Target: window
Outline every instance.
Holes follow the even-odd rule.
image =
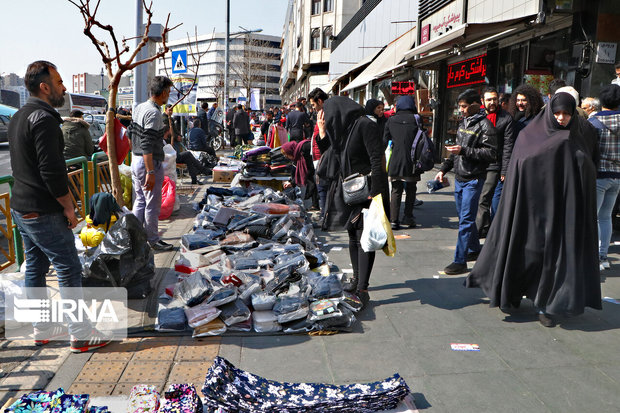
[[[316,28],[311,30],[311,38],[310,49],[312,50],[316,50],[320,49],[320,29]]]
[[[323,11],[325,12],[329,12],[333,11],[333,1],[335,0],[324,0],[324,6]]]
[[[311,14],[313,15],[317,15],[321,13],[321,0],[312,0],[311,9]]]
[[[332,26],[326,26],[323,30],[323,36],[322,47],[325,48],[331,48],[331,46]]]

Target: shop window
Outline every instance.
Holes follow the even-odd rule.
[[[320,29],[316,28],[311,30],[311,38],[310,49],[312,50],[316,50],[320,49]]]
[[[334,0],[324,0],[324,6],[323,11],[325,12],[329,12],[333,11],[333,4]]]
[[[311,7],[311,14],[313,15],[317,15],[321,13],[321,0],[312,0]]]
[[[332,31],[332,26],[328,26],[323,29],[323,38],[322,47],[325,48],[331,48],[331,40],[333,29]]]

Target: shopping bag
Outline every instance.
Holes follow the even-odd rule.
[[[396,251],[396,244],[395,240],[389,220],[387,217],[383,208],[383,203],[381,194],[379,194],[373,198],[372,203],[376,203],[381,209],[382,214],[381,215],[382,220],[381,221],[383,228],[387,235],[387,241],[383,248],[384,253],[388,256],[393,257]]]
[[[389,164],[392,154],[392,142],[391,139],[388,143],[388,145],[385,151],[386,167],[386,171],[387,173],[389,168]]]
[[[365,252],[377,251],[383,248],[388,239],[388,235],[383,225],[382,221],[385,214],[382,204],[381,195],[379,194],[373,199],[369,208],[362,210],[363,216],[363,229],[360,241],[360,244]]]
[[[161,220],[169,218],[173,211],[175,202],[176,189],[176,185],[174,181],[165,175],[164,180],[162,187],[162,197],[161,208],[159,218]]]
[[[127,129],[120,123],[119,119],[115,118],[114,122],[115,134],[115,142],[117,162],[118,165],[122,164],[130,149],[130,143],[129,139],[127,135]],[[104,133],[99,142],[99,147],[107,154],[108,150],[107,143],[107,133]]]

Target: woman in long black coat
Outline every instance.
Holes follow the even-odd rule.
[[[541,324],[552,327],[555,323],[553,315],[577,315],[583,313],[586,306],[596,309],[602,309],[599,268],[596,199],[596,162],[598,155],[596,131],[577,115],[575,98],[566,93],[556,93],[544,110],[520,133],[514,148],[499,208],[477,262],[466,281],[466,287],[480,287],[490,299],[490,305],[504,310],[519,307],[523,295],[530,298],[538,310]]]
[[[384,208],[389,217],[388,189],[387,178],[385,171],[385,159],[382,141],[382,133],[377,124],[378,118],[383,115],[384,103],[371,98],[365,105],[366,115],[359,118],[354,124],[348,139],[347,151],[342,155],[349,160],[343,159],[343,177],[357,173],[365,175],[371,174],[371,197],[382,194]],[[364,225],[362,209],[370,206],[370,199],[366,202],[352,207],[345,227],[349,236],[349,251],[354,274],[354,278],[357,282],[357,292],[364,302],[368,301],[368,292],[369,280],[375,258],[375,252],[364,252],[360,244],[360,240]]]

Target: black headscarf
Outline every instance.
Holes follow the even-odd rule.
[[[574,123],[574,118],[576,107],[576,102],[574,97],[568,93],[565,92],[555,93],[548,105],[551,110],[547,113],[547,117],[550,122],[548,127],[554,127],[555,124],[555,129],[570,129],[571,124]],[[571,115],[571,119],[568,125],[564,127],[559,124],[555,118],[554,114],[560,111],[565,111]]]
[[[374,110],[379,106],[384,104],[383,102],[376,99],[369,99],[366,103],[365,107],[366,115],[372,116],[376,118],[377,118],[376,113],[375,115]]]
[[[325,101],[323,109],[324,111],[326,131],[332,147],[339,153],[344,147],[347,137],[349,129],[357,119],[364,114],[364,108],[350,98],[342,96],[334,96]]]

